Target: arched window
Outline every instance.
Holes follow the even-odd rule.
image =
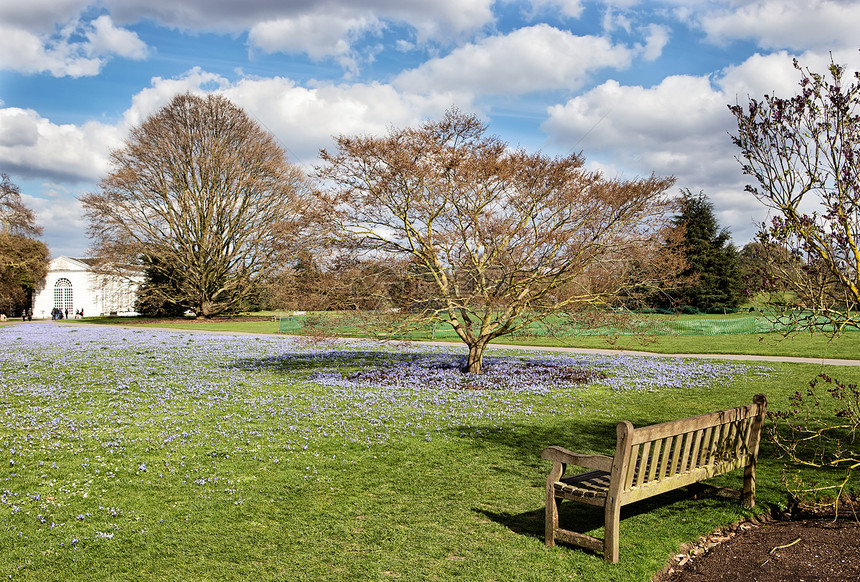
[[[74,311],[72,282],[65,278],[61,278],[56,281],[54,288],[54,307],[64,310],[68,310],[70,313]]]

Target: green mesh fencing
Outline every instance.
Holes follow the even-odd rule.
[[[698,320],[669,320],[657,323],[657,331],[676,335],[711,335],[734,334],[749,334],[766,333],[777,331],[772,322],[762,318],[742,317],[738,318],[713,320],[704,319]]]
[[[278,329],[278,333],[287,334],[296,334],[300,332],[303,327],[304,318],[299,316],[291,316],[287,317],[280,317]]]
[[[669,316],[655,318],[649,318],[646,324],[632,329],[617,329],[606,327],[574,329],[568,326],[555,326],[549,327],[541,323],[536,323],[526,329],[515,332],[513,336],[545,336],[550,335],[574,337],[579,336],[601,336],[645,334],[656,335],[747,335],[768,333],[797,331],[796,324],[781,324],[763,317],[747,316],[743,317],[711,319],[705,316],[699,319],[675,319]],[[448,325],[440,324],[431,331],[428,327],[427,333],[417,332],[408,335],[408,339],[451,339],[457,336]],[[280,318],[278,332],[285,334],[300,334],[303,327],[304,316],[289,316]]]

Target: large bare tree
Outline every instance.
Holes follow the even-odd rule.
[[[127,274],[129,266],[139,266],[161,284],[147,287],[162,301],[191,309],[208,318],[238,305],[252,290],[253,282],[281,263],[300,227],[297,219],[307,186],[301,172],[288,162],[284,151],[275,138],[224,96],[183,94],[175,97],[169,104],[132,129],[124,145],[111,153],[112,171],[100,182],[100,191],[82,197],[93,245],[92,252],[105,269]]]
[[[427,122],[417,128],[391,129],[386,137],[337,137],[337,152],[321,151],[324,162],[317,174],[329,187],[320,192],[321,201],[345,238],[378,261],[390,256],[392,265],[408,264],[408,274],[413,284],[403,285],[404,301],[414,319],[431,320],[450,325],[469,350],[467,372],[481,373],[484,348],[494,339],[517,331],[566,309],[608,305],[631,285],[631,275],[641,287],[662,271],[653,262],[663,241],[669,216],[666,190],[674,183],[672,178],[612,180],[584,168],[581,155],[557,157],[515,149],[488,133],[485,125],[475,116],[450,109],[441,120]]]
[[[33,211],[24,204],[19,187],[11,181],[8,175],[2,174],[0,178],[0,312],[11,313],[27,306],[28,299],[33,290],[44,281],[47,272],[48,248],[44,243],[33,238],[42,234],[42,228],[37,225]]]

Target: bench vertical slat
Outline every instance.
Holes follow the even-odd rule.
[[[670,461],[668,476],[674,476],[679,470],[679,460],[684,438],[684,435],[676,435],[673,439],[671,460]]]
[[[628,464],[622,490],[628,490],[634,486],[634,479],[640,451],[640,445],[636,444],[631,447],[630,460]]]
[[[730,451],[728,439],[731,431],[731,425],[727,424],[722,427],[715,438],[714,452],[712,464],[713,464],[726,460]]]
[[[673,448],[675,437],[669,437],[663,440],[663,450],[660,461],[660,465],[658,469],[658,478],[662,479],[669,473],[671,465],[670,459]]]
[[[708,455],[703,464],[707,466],[714,466],[720,459],[721,436],[723,433],[724,426],[716,426],[713,430],[710,444],[708,448]]]
[[[745,421],[743,427],[743,435],[741,441],[742,441],[741,445],[747,449],[746,452],[748,455],[751,451],[751,440],[750,438],[753,428],[754,419],[750,418]]]
[[[684,473],[688,471],[691,457],[691,450],[693,441],[695,437],[695,432],[688,432],[685,436],[685,441],[679,465],[679,472]]]
[[[699,449],[699,455],[694,460],[694,468],[697,468],[707,464],[707,458],[712,440],[713,432],[713,427],[708,427],[704,431]]]
[[[635,478],[635,482],[631,485],[634,487],[639,487],[643,485],[645,475],[647,466],[647,461],[650,455],[652,444],[653,443],[649,442],[644,444],[644,446],[640,447],[640,454],[637,460],[635,471],[636,471]]]
[[[701,429],[694,432],[693,435],[693,448],[689,459],[689,463],[687,469],[688,472],[696,468],[698,462],[700,447],[704,437],[705,429]]]
[[[739,431],[740,421],[736,421],[728,424],[723,439],[722,449],[721,453],[727,457],[736,458],[740,452],[738,437],[739,435]]]
[[[734,457],[739,457],[744,455],[746,451],[745,448],[745,442],[744,437],[746,420],[741,420],[732,424],[732,439],[731,450]]]
[[[654,441],[653,449],[648,459],[648,473],[646,483],[652,483],[657,475],[657,469],[660,459],[660,454],[663,442],[663,439]]]

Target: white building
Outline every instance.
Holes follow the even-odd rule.
[[[138,286],[144,278],[140,277],[126,278],[96,274],[92,269],[90,260],[61,256],[50,261],[44,285],[35,291],[32,307],[34,318],[51,318],[52,310],[56,307],[68,313],[69,317],[82,310],[85,316],[92,316],[128,313],[133,311]]]

